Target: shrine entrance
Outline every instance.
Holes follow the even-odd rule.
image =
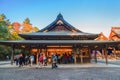
[[[46,55],[48,59],[48,63],[52,62],[51,61],[51,58],[52,54],[58,55],[56,56],[60,59],[59,63],[65,63],[61,60],[63,60],[65,56],[64,55],[68,56],[66,57],[72,56],[73,52],[72,54],[73,49],[72,51],[72,46],[47,46],[47,51]]]
[[[47,46],[44,48],[39,49],[41,48],[38,49],[32,49],[31,52],[32,53],[36,56],[36,63],[38,63],[38,58],[40,53],[41,53],[47,57],[48,63],[51,63],[51,60],[52,54],[58,55],[56,56],[60,59],[60,63],[66,63],[64,61],[65,59],[63,58],[67,58],[67,60],[70,56],[74,58],[73,49],[73,47],[71,46]],[[67,61],[67,63],[71,63],[71,61]]]

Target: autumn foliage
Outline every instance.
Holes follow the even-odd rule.
[[[22,33],[31,32],[35,32],[33,29],[33,28],[31,24],[23,23],[22,26],[23,26],[22,31]]]
[[[6,16],[4,14],[0,14],[0,40],[21,40],[22,38],[17,34],[23,34],[28,33],[35,32],[39,30],[37,27],[33,27],[31,23],[30,24],[30,20],[31,19],[27,18],[22,22],[24,23],[20,23],[16,21],[12,23],[10,23],[9,19],[6,19]]]
[[[19,34],[25,33],[23,34],[28,33],[35,32],[39,30],[37,27],[33,27],[31,23],[30,22],[29,18],[26,18],[24,22],[23,23],[15,22],[11,23],[13,24],[8,25],[8,28],[10,32],[13,36],[14,37],[17,39],[20,39],[18,35]]]

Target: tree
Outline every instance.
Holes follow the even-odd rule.
[[[22,25],[23,26],[22,31],[22,33],[29,33],[34,32],[34,30],[31,23],[30,24],[30,19],[28,18],[26,18]]]
[[[4,14],[0,14],[0,21],[3,21],[7,24],[5,25],[10,25],[10,22],[8,18],[6,21],[6,16]]]
[[[6,46],[4,45],[0,45],[0,60],[5,60],[6,58],[6,56],[10,56],[12,52],[12,51],[11,47]]]
[[[30,19],[28,18],[26,18],[23,23],[27,24],[31,24],[30,21]]]
[[[12,38],[12,36],[9,31],[7,25],[5,21],[0,21],[0,39],[3,40],[8,40]]]
[[[10,21],[8,20],[6,20],[6,16],[4,14],[0,14],[0,40],[13,40],[15,38],[11,35],[9,27],[10,25]]]
[[[0,14],[0,40],[11,40],[12,38],[12,34],[11,36],[10,32],[8,28],[8,24],[6,20],[5,19],[5,15],[2,15],[2,18]],[[10,56],[11,50],[11,48],[7,46],[1,45],[0,46],[0,60],[3,60],[7,57],[5,56]],[[3,18],[3,16],[4,16],[4,17]]]
[[[18,37],[18,33],[17,33],[13,31],[12,31],[13,27],[10,23],[10,21],[8,20],[6,20],[6,18],[4,14],[0,14],[0,40],[21,40],[22,39],[19,35]],[[12,49],[10,47],[6,46],[0,45],[0,60],[2,60],[6,58],[6,56],[10,55],[8,56],[12,55],[10,54]],[[20,24],[16,24],[17,28],[19,25]],[[14,34],[11,33],[13,32]],[[17,29],[16,28],[16,30],[17,30]]]
[[[0,21],[2,21],[7,18],[6,17],[4,14],[0,14]]]
[[[34,31],[35,32],[39,31],[38,27],[33,27]]]
[[[14,31],[16,31],[18,34],[20,31],[21,24],[18,22],[13,22],[12,25],[14,27],[12,27]]]
[[[8,20],[7,18],[6,23],[9,27],[10,23],[9,18]]]

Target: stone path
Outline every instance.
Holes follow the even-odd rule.
[[[46,68],[41,69],[31,68],[5,68],[7,69],[3,68],[0,68],[0,80],[120,80],[120,68],[113,68],[115,67],[111,68],[113,67],[106,68],[102,67],[103,68],[97,67],[90,67],[88,68],[60,68],[56,69]]]
[[[117,61],[112,64],[113,62],[109,62],[111,63],[107,65],[103,62],[105,61],[98,61],[98,63],[97,64],[93,63],[89,64],[69,64],[65,65],[67,64],[57,65],[60,66],[56,69],[51,69],[51,65],[46,66],[41,69],[40,67],[39,69],[37,65],[33,65],[32,67],[29,66],[19,67],[15,65],[16,64],[12,65],[11,66],[10,61],[1,61],[0,64],[0,80],[120,80],[120,67],[119,63],[120,63],[119,61]]]

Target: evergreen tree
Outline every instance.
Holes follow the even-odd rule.
[[[2,21],[6,19],[6,16],[4,14],[0,14],[0,21]]]
[[[23,23],[27,24],[31,24],[30,21],[30,19],[28,18],[26,18]]]

